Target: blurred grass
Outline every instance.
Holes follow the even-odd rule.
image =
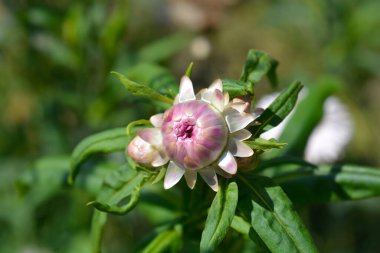
[[[65,188],[63,181],[65,168],[51,168],[51,178],[39,184],[39,165],[32,162],[36,158],[48,155],[68,155],[82,138],[92,133],[111,127],[125,126],[129,121],[147,117],[157,110],[155,105],[129,95],[109,71],[114,70],[125,73],[137,81],[147,82],[162,90],[167,82],[173,88],[191,61],[195,61],[193,76],[194,82],[204,85],[218,77],[238,79],[247,51],[251,48],[266,51],[279,61],[280,87],[295,79],[312,86],[327,74],[333,76],[345,85],[339,95],[352,111],[356,127],[355,136],[344,161],[378,166],[380,162],[380,150],[372,147],[380,146],[379,124],[380,64],[380,2],[376,0],[322,1],[313,0],[303,1],[206,1],[193,3],[199,11],[185,16],[188,20],[178,20],[178,15],[188,10],[174,8],[176,1],[155,0],[129,1],[118,0],[106,1],[33,1],[0,1],[0,105],[0,201],[2,208],[0,215],[0,252],[25,252],[32,248],[40,252],[87,252],[89,226],[91,210],[83,205],[92,197],[98,183],[95,176],[93,189],[84,183],[72,190]],[[363,244],[373,245],[377,239],[367,235],[375,234],[376,215],[365,221],[372,226],[355,227],[353,217],[339,221],[339,228],[328,222],[338,215],[339,203],[328,207],[320,207],[327,212],[320,214],[310,213],[310,225],[321,246],[327,239],[329,244],[322,249],[328,252],[377,252]],[[128,216],[111,220],[106,237],[109,252],[121,252],[150,226],[136,231],[127,226],[133,218]],[[191,48],[194,38],[205,38],[212,50],[203,58],[197,58]],[[368,206],[374,206],[373,201],[343,206],[349,214],[365,215]],[[331,232],[346,228],[356,233],[345,241]],[[257,92],[258,96],[270,91],[269,85],[259,85]],[[139,213],[133,213],[139,219],[143,219]],[[326,227],[318,227],[321,220]],[[129,238],[123,243],[125,232]],[[61,156],[63,167],[66,161]]]

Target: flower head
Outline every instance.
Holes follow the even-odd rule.
[[[244,128],[254,120],[254,115],[248,112],[250,104],[240,99],[233,99],[230,103],[228,93],[223,93],[221,80],[214,81],[209,88],[203,89],[195,95],[192,83],[188,77],[184,76],[181,81],[179,94],[175,98],[174,105],[162,114],[158,114],[151,117],[150,121],[155,128],[146,128],[138,131],[134,140],[129,144],[128,152],[135,161],[144,165],[148,164],[154,167],[159,167],[169,162],[164,182],[165,189],[171,188],[184,176],[189,187],[194,188],[198,173],[213,190],[218,191],[217,173],[225,177],[230,177],[236,173],[238,166],[235,157],[249,157],[253,155],[253,150],[241,141],[251,138],[251,133]]]

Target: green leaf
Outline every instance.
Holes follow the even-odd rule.
[[[265,160],[261,160],[255,171],[257,172],[260,171],[264,171],[264,176],[272,177],[276,175],[276,173],[281,173],[282,171],[289,172],[290,170],[295,171],[293,170],[298,170],[299,172],[300,166],[304,168],[305,169],[313,169],[317,167],[317,166],[306,161],[298,157],[286,156],[281,156]]]
[[[167,36],[148,45],[141,49],[138,54],[138,59],[142,62],[158,62],[167,59],[176,53],[190,43],[194,35],[191,33],[179,33],[169,36]]]
[[[236,80],[226,79],[222,79],[223,89],[223,91],[229,93],[230,97],[232,98],[242,96],[253,96],[254,94],[253,86],[250,83]]]
[[[193,62],[191,62],[188,67],[185,73],[186,76],[190,78],[192,73],[193,67]]]
[[[154,253],[167,252],[165,251],[171,247],[169,246],[175,245],[177,244],[180,237],[181,233],[178,229],[170,229],[172,230],[167,230],[160,233],[146,246],[142,252],[143,253]]]
[[[251,227],[250,223],[249,223],[242,218],[243,217],[237,216],[235,215],[231,223],[231,228],[232,228],[238,232],[245,235],[248,235]]]
[[[249,217],[253,229],[272,252],[318,252],[313,242],[311,237],[294,208],[291,202],[280,186],[274,185],[269,178],[239,175],[239,186],[246,194],[239,203],[239,207],[246,217]]]
[[[117,72],[113,71],[111,73],[116,75],[122,83],[126,89],[134,95],[136,96],[140,96],[148,98],[152,100],[155,100],[172,105],[173,104],[173,100],[168,97],[163,95],[146,85],[140,84],[135,82],[128,79],[123,75]]]
[[[213,252],[218,245],[224,238],[227,233],[235,214],[235,211],[238,199],[238,188],[236,182],[231,182],[226,185],[222,183],[211,205],[208,216],[206,221],[205,228],[202,234],[200,245],[200,252]]]
[[[276,126],[284,120],[287,115],[291,112],[295,105],[297,100],[298,94],[303,87],[300,82],[297,81],[293,83],[275,99],[269,107],[265,109],[263,113],[255,120],[255,124],[249,128],[252,134],[252,138],[256,138],[263,132],[267,131],[272,128]]]
[[[81,164],[85,161],[91,156],[95,154],[102,153],[110,153],[118,151],[124,151],[129,141],[124,128],[116,128],[114,129],[108,130],[93,135],[86,138],[79,143],[74,150],[71,157],[71,164],[70,173],[68,179],[69,184],[72,184],[74,181],[76,176],[79,172]]]
[[[114,190],[100,197],[99,200],[91,202],[87,204],[93,206],[100,211],[119,215],[123,215],[127,213],[133,209],[137,204],[139,200],[141,187],[148,181],[149,175],[143,172],[139,172],[134,176],[127,181],[123,183],[122,187],[114,189]],[[119,203],[126,199],[126,198],[130,197],[129,201],[125,204],[119,207]]]
[[[284,190],[295,203],[302,205],[318,203],[323,203],[331,201],[350,200],[357,200],[376,196],[380,196],[380,171],[379,169],[362,166],[348,165],[344,165],[340,166],[336,165],[334,166],[321,166],[316,169],[307,171],[303,173],[296,171],[276,176],[274,180],[283,187]]]
[[[104,232],[104,227],[106,223],[107,219],[107,214],[96,210],[95,209],[92,217],[91,228],[92,252],[96,253],[100,253],[101,251],[103,234]]]
[[[139,83],[145,84],[160,93],[166,95],[170,97],[174,97],[178,92],[179,87],[178,82],[174,76],[173,76],[169,70],[157,64],[149,63],[141,63],[127,69],[124,73],[126,78],[130,80],[134,80],[134,82]]]
[[[126,129],[126,133],[128,137],[132,137],[133,135],[133,130],[139,126],[144,126],[151,125],[151,122],[149,120],[145,120],[144,119],[140,120],[134,121],[128,124]]]
[[[316,84],[316,85],[309,87],[308,94],[297,106],[291,119],[286,126],[280,138],[280,140],[289,144],[285,149],[280,151],[272,155],[278,155],[278,153],[285,153],[288,155],[303,157],[305,148],[309,137],[318,123],[319,123],[323,115],[323,108],[325,100],[331,95],[339,89],[341,83],[335,79],[325,77]]]
[[[127,213],[134,208],[137,204],[139,200],[140,196],[140,186],[136,186],[136,188],[129,194],[131,197],[127,204],[124,205],[120,207],[116,205],[110,205],[96,201],[92,201],[87,204],[88,206],[92,206],[101,211],[105,212],[119,215],[123,215]]]
[[[267,150],[275,148],[280,149],[286,146],[288,144],[286,143],[280,143],[275,140],[276,139],[271,139],[267,140],[262,138],[257,138],[252,141],[247,141],[243,142],[245,143],[253,149],[258,150]]]
[[[277,61],[267,54],[263,52],[255,50],[249,50],[247,57],[246,62],[241,75],[240,80],[244,82],[248,82],[254,85],[260,81],[262,77],[266,75],[273,86],[277,86],[277,78],[275,73],[278,63]]]

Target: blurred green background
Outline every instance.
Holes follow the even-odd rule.
[[[125,73],[133,80],[148,83],[164,92],[165,88],[176,84],[190,62],[194,61],[193,82],[205,86],[218,77],[238,79],[249,48],[266,51],[279,61],[278,73],[280,89],[296,78],[308,86],[313,86],[328,75],[343,83],[338,95],[347,106],[355,123],[354,136],[342,161],[380,167],[380,131],[380,98],[380,2],[376,0],[290,0],[284,1],[222,0],[192,0],[70,1],[5,0],[0,2],[0,208],[0,252],[90,252],[90,227],[92,208],[86,207],[86,203],[94,198],[106,170],[114,168],[123,160],[123,155],[109,157],[110,161],[88,177],[82,176],[74,187],[68,187],[63,180],[69,165],[70,153],[79,141],[90,134],[109,128],[125,126],[132,120],[148,117],[157,110],[157,105],[131,96],[110,72],[114,70]],[[314,206],[300,210],[321,252],[380,252],[378,243],[380,222],[380,198],[352,203],[348,202]],[[142,210],[123,217],[111,217],[106,228],[104,245],[106,252],[128,252],[134,242],[152,228],[153,221],[146,221]],[[257,90],[258,97],[272,91],[265,81]],[[90,161],[87,170],[98,161]]]

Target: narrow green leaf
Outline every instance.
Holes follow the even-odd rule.
[[[284,173],[274,178],[274,180],[282,186],[284,190],[294,202],[300,205],[319,203],[323,203],[331,201],[352,200],[362,199],[376,196],[380,196],[380,170],[376,168],[372,168],[363,166],[348,165],[321,166],[316,169],[303,173],[296,171],[288,173]]]
[[[137,204],[139,200],[141,187],[145,184],[148,179],[149,175],[143,172],[140,172],[123,184],[123,186],[110,192],[106,195],[101,196],[99,200],[88,203],[88,205],[93,206],[100,211],[119,215],[123,215],[127,213],[133,209]],[[125,204],[119,207],[119,203],[124,200],[129,197],[130,197],[129,201]]]
[[[143,253],[155,253],[166,252],[165,250],[169,249],[171,245],[176,244],[180,236],[180,232],[176,229],[171,229],[173,230],[167,230],[160,233],[146,246],[142,252]]]
[[[289,172],[287,168],[293,167],[289,170],[295,171],[293,170],[299,170],[300,167],[308,168],[313,169],[317,167],[317,166],[298,157],[286,156],[280,156],[282,157],[277,157],[265,160],[261,160],[255,171],[257,171],[256,172],[265,170],[265,174],[264,176],[272,177],[276,175],[275,173],[273,174],[268,173],[267,174],[268,170],[273,170],[273,172],[278,172],[285,171]]]
[[[133,136],[133,132],[134,128],[136,128],[138,126],[144,125],[143,126],[151,125],[151,122],[149,120],[145,120],[144,119],[140,120],[134,121],[128,124],[126,129],[126,133],[128,137],[132,137]]]
[[[140,84],[132,81],[128,79],[123,75],[117,72],[113,71],[111,73],[116,75],[122,83],[126,89],[134,95],[136,96],[140,96],[159,101],[172,105],[173,104],[173,100],[166,96],[162,95],[153,89],[146,85]]]
[[[244,82],[248,82],[254,85],[260,81],[262,77],[266,75],[273,86],[277,86],[277,78],[275,73],[278,63],[277,61],[267,54],[263,52],[255,50],[249,50],[247,57],[246,62],[241,75],[240,80]]]
[[[124,128],[116,128],[114,129],[108,130],[93,135],[86,138],[79,143],[74,150],[71,157],[71,166],[70,173],[68,179],[69,184],[73,183],[77,174],[78,174],[80,169],[80,165],[85,161],[92,155],[100,153],[110,153],[118,151],[123,151],[127,145],[129,141]]]
[[[91,228],[92,253],[99,253],[103,250],[101,250],[102,246],[102,240],[104,231],[104,227],[106,223],[107,219],[107,214],[96,210],[95,209],[92,217]]]
[[[319,81],[316,85],[309,87],[307,96],[298,104],[291,119],[286,126],[280,138],[280,140],[289,144],[284,150],[277,152],[276,156],[280,153],[284,153],[288,155],[303,157],[305,148],[309,137],[318,123],[319,123],[323,115],[323,109],[326,99],[339,89],[340,85],[339,81],[332,78],[325,77]]]
[[[244,235],[250,237],[253,248],[249,249],[251,250],[246,252],[271,253],[265,244],[255,231],[255,230],[252,229],[251,224],[241,217],[239,216],[235,216],[231,224],[231,228]]]
[[[214,199],[210,208],[208,216],[206,221],[205,228],[202,234],[200,245],[200,252],[213,252],[218,245],[224,238],[227,233],[235,214],[235,211],[238,199],[238,188],[236,182],[229,182],[228,185],[221,183],[219,190]]]
[[[161,168],[159,172],[152,178],[152,182],[150,183],[155,184],[161,181],[165,176],[166,172],[166,168]]]
[[[192,73],[193,67],[193,62],[191,62],[188,67],[185,73],[186,76],[190,78]]]
[[[87,205],[92,206],[101,211],[105,212],[119,215],[123,215],[127,213],[133,209],[137,204],[139,200],[140,196],[140,186],[138,186],[129,194],[131,197],[127,204],[124,205],[120,207],[117,205],[109,205],[105,203],[102,203],[98,201],[93,201],[88,203]]]
[[[311,237],[284,191],[278,186],[273,184],[269,178],[259,177],[253,177],[246,175],[241,175],[239,178],[239,187],[245,190],[244,192],[248,193],[239,204],[239,207],[248,218],[250,216],[252,228],[272,252],[318,252],[313,242]]]
[[[253,96],[254,94],[253,87],[251,83],[236,80],[226,79],[222,79],[223,89],[223,91],[229,93],[230,97],[232,98],[242,96]]]
[[[174,97],[178,92],[179,85],[178,84],[178,80],[173,76],[169,70],[157,64],[144,62],[127,69],[124,73],[126,78],[130,80],[134,80],[134,82],[139,83],[145,84],[154,90],[162,94],[170,97]]]
[[[249,234],[249,231],[251,227],[250,223],[249,223],[242,218],[243,217],[237,216],[235,215],[231,223],[231,228],[232,228],[238,232],[242,234],[247,235]]]
[[[276,139],[271,139],[267,140],[262,138],[257,138],[252,141],[247,141],[243,142],[245,143],[253,149],[258,150],[267,150],[275,148],[280,149],[286,146],[288,144],[286,143],[280,143],[275,140]]]
[[[284,120],[287,115],[291,112],[295,105],[297,100],[298,94],[303,87],[300,82],[296,81],[289,86],[285,91],[281,93],[269,107],[265,109],[263,113],[255,120],[255,124],[249,128],[252,134],[252,138],[258,137],[262,132],[267,131],[272,128],[276,126]]]

